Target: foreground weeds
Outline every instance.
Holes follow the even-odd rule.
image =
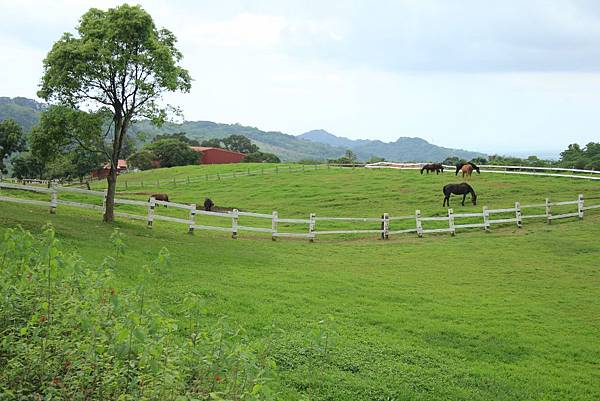
[[[186,323],[177,322],[155,307],[145,290],[144,279],[130,293],[120,293],[114,289],[113,271],[125,249],[123,235],[117,232],[110,237],[114,250],[99,266],[88,266],[79,256],[64,252],[51,227],[47,227],[42,236],[35,236],[19,228],[6,230],[0,249],[0,387],[0,399],[21,400],[260,400],[273,398],[269,386],[275,365],[267,355],[268,349],[260,344],[251,346],[240,328],[231,327],[225,319],[211,325],[205,322],[202,299],[189,295],[184,302]],[[145,266],[145,277],[167,275],[170,267],[168,250],[163,249],[154,261]]]

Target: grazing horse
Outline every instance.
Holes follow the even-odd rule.
[[[465,199],[467,194],[471,193],[471,198],[473,205],[476,205],[476,201],[477,197],[476,193],[470,185],[466,183],[462,183],[458,184],[448,184],[443,187],[444,198],[443,207],[447,204],[448,208],[450,205],[449,200],[451,194],[463,195],[462,204],[464,206]]]
[[[427,172],[427,174],[431,171],[435,171],[437,176],[437,174],[439,174],[440,170],[443,174],[444,166],[440,163],[434,163],[430,164],[426,164],[422,167],[421,172],[422,175],[424,170],[428,171]]]
[[[461,169],[463,179],[465,176],[471,177],[473,171],[473,167],[469,164],[465,164]]]
[[[169,202],[169,198],[167,194],[162,193],[158,193],[156,194],[152,194],[148,200],[149,203],[150,199],[150,198],[154,197],[155,199],[156,200]],[[163,205],[166,207],[167,207],[167,205]]]
[[[204,202],[204,210],[207,211],[211,211],[212,209],[215,205],[213,201],[209,198],[206,198]]]
[[[462,167],[468,164],[469,165],[471,165],[474,170],[477,171],[478,174],[480,174],[480,169],[475,163],[471,162],[461,162],[457,164],[456,165],[455,177],[457,175],[460,170],[461,172]]]

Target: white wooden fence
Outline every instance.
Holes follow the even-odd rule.
[[[420,210],[416,210],[414,215],[406,216],[390,216],[387,212],[378,217],[334,217],[318,216],[312,212],[307,218],[281,218],[276,210],[269,214],[234,210],[227,212],[217,212],[198,210],[195,204],[184,204],[157,200],[153,197],[146,201],[116,198],[115,204],[138,206],[146,209],[145,214],[137,214],[115,211],[115,216],[145,221],[149,228],[157,221],[164,221],[186,225],[188,233],[198,230],[220,231],[227,232],[234,238],[244,231],[270,234],[273,241],[278,237],[290,237],[303,238],[313,241],[319,236],[346,234],[378,234],[382,239],[387,239],[392,235],[415,233],[420,237],[426,234],[439,233],[449,233],[454,236],[458,230],[478,228],[488,231],[493,225],[508,224],[522,227],[524,220],[541,219],[549,223],[556,219],[573,218],[583,219],[585,210],[600,209],[600,204],[588,204],[594,199],[600,200],[600,196],[586,198],[581,193],[576,200],[553,202],[546,198],[543,203],[524,205],[517,202],[511,208],[491,209],[484,206],[481,212],[465,213],[455,213],[451,207],[444,216],[423,216]],[[59,206],[65,206],[88,209],[105,212],[105,192],[63,187],[54,187],[50,188],[22,185],[2,182],[0,189],[19,190],[41,193],[49,195],[50,200],[25,199],[8,196],[0,196],[0,202],[7,202],[49,207],[50,213],[54,214]],[[103,206],[60,199],[59,194],[68,192],[100,197]],[[327,221],[329,226],[336,223],[362,223],[373,224],[373,227],[356,229],[321,227]],[[187,218],[166,216],[159,213],[158,205],[187,211]],[[247,218],[268,220],[263,228],[239,222]],[[557,214],[553,212],[553,208],[572,206],[574,210]],[[214,224],[214,218],[228,219],[231,223],[224,226]],[[301,225],[298,230],[284,231],[288,226]],[[525,212],[535,209],[539,210],[530,214]]]
[[[509,166],[497,165],[479,165],[481,173],[496,173],[507,174],[530,175],[557,177],[564,177],[580,179],[600,180],[600,171],[593,170],[575,169],[552,167]],[[400,169],[419,170],[427,163],[406,163],[384,162],[377,162],[379,163],[368,164],[363,167],[373,169]],[[454,172],[456,166],[444,165],[444,169]]]

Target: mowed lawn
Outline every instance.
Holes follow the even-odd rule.
[[[61,207],[55,216],[40,207],[0,203],[0,229],[20,225],[35,232],[51,220],[64,244],[94,264],[113,251],[107,239],[116,225],[126,237],[126,255],[119,259],[116,273],[125,292],[141,280],[144,264],[149,263],[164,246],[171,254],[171,269],[160,281],[150,282],[154,304],[185,322],[180,302],[190,292],[206,298],[208,320],[223,315],[244,327],[250,338],[266,342],[278,364],[279,376],[274,386],[289,401],[305,396],[317,400],[600,400],[600,212],[587,211],[584,221],[572,219],[552,223],[526,221],[522,230],[512,226],[494,227],[489,234],[474,230],[451,236],[441,235],[418,238],[413,234],[394,237],[388,241],[373,239],[330,238],[312,243],[300,240],[270,240],[269,236],[243,235],[237,240],[228,239],[226,234],[199,232],[187,236],[185,226],[159,222],[150,230],[142,223],[121,220],[113,225],[101,223],[99,215]],[[200,202],[208,195],[221,205],[262,212],[276,210],[291,217],[308,215],[377,216],[382,213],[411,214],[419,207],[425,214],[443,214],[441,188],[444,183],[461,181],[452,175],[421,177],[418,172],[370,171],[358,169],[281,174],[277,176],[251,177],[159,188],[179,203]],[[477,207],[452,205],[458,210],[476,211],[483,205],[508,208],[517,200],[526,203],[541,203],[547,195],[557,200],[573,200],[578,193],[599,194],[600,183],[568,179],[482,174],[470,180],[481,198]],[[139,199],[146,196],[129,191],[120,195]]]

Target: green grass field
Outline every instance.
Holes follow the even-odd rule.
[[[46,222],[52,222],[63,243],[91,262],[98,262],[112,251],[107,240],[115,226],[126,236],[126,254],[119,260],[116,271],[123,291],[133,288],[142,275],[142,265],[149,262],[163,246],[170,250],[172,267],[168,277],[151,283],[154,303],[182,320],[181,301],[190,292],[206,298],[209,320],[224,315],[243,326],[251,339],[267,340],[278,365],[279,377],[274,385],[283,399],[354,400],[600,400],[600,240],[600,211],[587,211],[584,220],[566,219],[549,225],[541,221],[527,221],[521,230],[512,225],[493,227],[490,234],[474,229],[456,235],[396,236],[387,241],[364,237],[327,237],[312,243],[302,240],[270,240],[269,235],[243,234],[235,241],[223,233],[198,232],[188,236],[186,226],[159,222],[150,230],[141,222],[121,220],[113,224],[103,224],[99,214],[60,206],[55,216],[42,207],[0,203],[0,230],[19,225],[38,233]],[[265,213],[277,210],[282,217],[305,217],[312,212],[322,216],[379,217],[384,211],[394,215],[413,214],[418,207],[426,215],[443,215],[441,187],[446,183],[461,181],[452,174],[422,176],[416,171],[334,169],[196,182],[188,185],[137,188],[131,185],[118,196],[145,200],[151,192],[166,192],[174,202],[201,203],[207,195],[218,205]],[[478,205],[461,207],[456,196],[452,199],[455,212],[480,211],[483,204],[492,208],[511,207],[515,203],[542,203],[547,196],[554,200],[575,200],[577,194],[600,195],[599,182],[561,178],[483,174],[470,179],[479,196]],[[165,179],[172,174],[202,176],[207,173],[202,165],[122,176],[131,184],[137,179],[150,181],[154,173]],[[236,166],[211,167],[211,172],[229,170]],[[178,215],[176,211],[161,208],[158,213]],[[68,194],[66,199],[84,199],[81,195]],[[119,210],[142,210],[129,206],[119,206]]]

